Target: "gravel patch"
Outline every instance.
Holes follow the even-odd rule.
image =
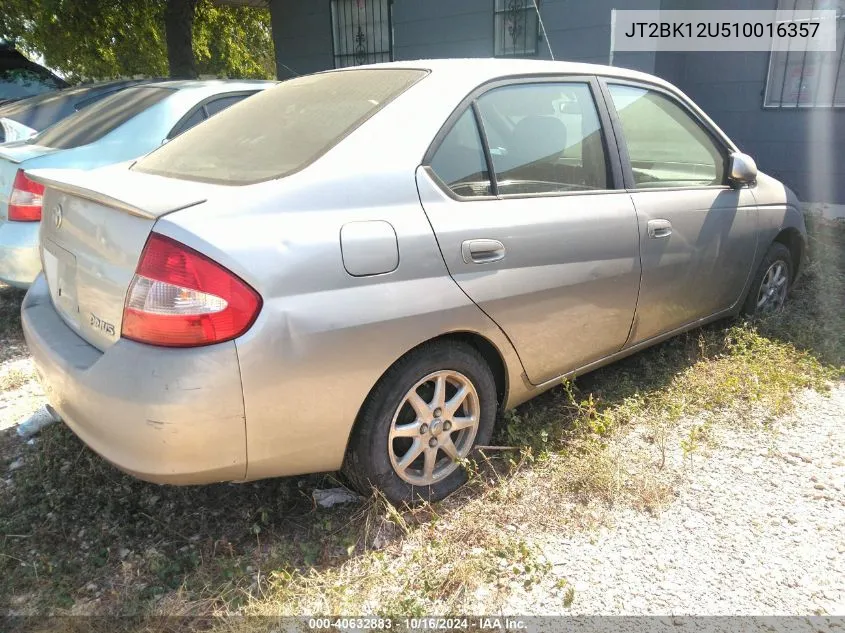
[[[615,508],[599,529],[531,536],[553,566],[552,580],[510,603],[504,612],[543,614],[563,613],[601,615],[845,615],[845,383],[840,383],[828,396],[809,391],[799,396],[795,414],[767,426],[748,427],[723,418],[714,425],[708,449],[688,455],[678,448],[683,435],[672,437],[666,467],[683,470],[683,480],[672,503],[655,517],[629,508]],[[574,601],[565,607],[566,587],[574,587]]]
[[[14,426],[25,420],[45,403],[43,391],[35,376],[35,369],[31,359],[27,357],[14,357],[4,361],[0,361],[0,430]],[[10,382],[15,386],[11,389],[4,390],[4,385]],[[14,376],[14,382],[10,381],[9,376]]]

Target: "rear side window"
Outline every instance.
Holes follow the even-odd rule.
[[[495,192],[502,195],[528,195],[600,190],[611,188],[602,127],[589,84],[577,82],[562,83],[518,84],[493,89],[480,96],[476,103],[494,174],[488,174],[482,141],[472,109],[468,108],[444,138],[432,157],[430,165],[435,174],[457,194],[465,197],[484,196]]]
[[[483,147],[472,109],[468,108],[444,138],[431,160],[431,168],[439,178],[457,194],[466,197],[491,195],[490,177],[487,168]]]
[[[532,194],[609,189],[609,180],[600,120],[589,85],[585,83],[543,83],[514,85],[491,90],[479,98],[478,105],[485,131],[490,142],[490,151],[500,194]]]
[[[203,108],[200,107],[195,110],[185,119],[181,121],[174,127],[168,137],[172,139],[204,121],[206,118]]]
[[[422,70],[402,69],[368,69],[323,73],[289,80],[211,118],[202,125],[187,132],[140,160],[133,168],[143,172],[184,179],[235,185],[243,185],[285,176],[302,169],[333,147],[352,131],[428,73]]]
[[[173,94],[171,89],[152,87],[137,87],[127,89],[91,105],[64,119],[32,139],[31,143],[58,149],[69,149],[83,146],[97,141],[134,117]]]
[[[168,139],[172,139],[181,134],[194,127],[208,118],[237,103],[254,93],[255,92],[246,93],[230,94],[216,98],[198,106],[185,118],[178,123],[168,135]]]
[[[210,117],[222,111],[244,99],[250,95],[242,94],[231,95],[218,98],[209,102],[204,106],[207,116]]]

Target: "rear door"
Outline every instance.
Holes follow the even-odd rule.
[[[728,149],[696,114],[673,95],[656,87],[607,79],[605,86],[618,134],[626,181],[639,217],[642,260],[642,279],[636,319],[630,343],[634,344],[676,329],[729,308],[738,301],[751,271],[756,249],[756,205],[749,188],[733,189],[727,184]]]
[[[422,204],[434,229],[448,269],[465,293],[505,331],[516,347],[531,382],[538,384],[620,350],[627,339],[636,304],[640,272],[636,215],[629,194],[615,186],[621,182],[621,171],[611,157],[618,156],[604,111],[596,105],[596,80],[584,76],[554,79],[513,80],[489,86],[471,96],[444,126],[417,175]]]

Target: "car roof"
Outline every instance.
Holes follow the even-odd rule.
[[[158,78],[150,79],[126,79],[80,84],[56,91],[41,94],[0,106],[0,117],[7,117],[28,125],[26,113],[32,110],[50,105],[58,111],[60,107],[68,107],[101,93],[106,93],[126,88],[147,86],[162,87],[174,90],[203,89],[251,90],[268,86],[278,82],[267,80],[170,80]],[[56,119],[57,120],[72,113],[72,109]]]
[[[23,109],[47,101],[79,98],[81,100],[102,91],[106,92],[120,88],[162,81],[161,79],[122,79],[108,81],[78,84],[47,93],[43,93],[22,99],[3,106],[2,110],[19,108]]]
[[[370,68],[414,68],[428,70],[442,78],[446,75],[452,75],[457,81],[462,79],[467,83],[482,83],[502,77],[533,75],[550,75],[582,74],[608,76],[644,81],[669,87],[668,83],[656,76],[634,70],[613,66],[577,62],[528,59],[476,58],[452,58],[450,59],[423,59],[382,63],[351,67],[343,70]]]
[[[354,73],[361,69],[417,69],[429,71],[429,75],[415,83],[346,137],[320,159],[321,168],[309,171],[318,179],[323,171],[344,170],[349,173],[351,161],[363,173],[400,169],[416,170],[440,133],[454,122],[450,117],[463,115],[476,90],[499,80],[581,76],[580,82],[591,75],[646,83],[678,97],[733,151],[737,151],[735,145],[706,114],[677,88],[657,77],[637,71],[609,66],[565,61],[473,58],[469,59],[431,59],[400,61],[329,71]],[[311,178],[308,168],[298,178]],[[401,134],[401,142],[395,141]]]
[[[272,80],[240,80],[215,79],[211,80],[169,80],[156,83],[154,87],[160,87],[175,90],[210,89],[218,88],[221,90],[253,90],[271,86],[279,82]]]
[[[106,95],[130,87],[150,84],[162,81],[157,79],[124,79],[110,81],[81,84],[33,96],[0,106],[0,117],[8,118],[40,131],[73,113],[89,99],[93,100],[99,95]]]

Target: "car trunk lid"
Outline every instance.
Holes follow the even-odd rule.
[[[85,340],[103,351],[119,339],[126,293],[147,239],[158,217],[206,201],[195,184],[135,173],[122,168],[84,172],[69,170],[36,170],[27,173],[32,179],[46,186],[40,237],[42,264],[54,306],[62,318]]]

